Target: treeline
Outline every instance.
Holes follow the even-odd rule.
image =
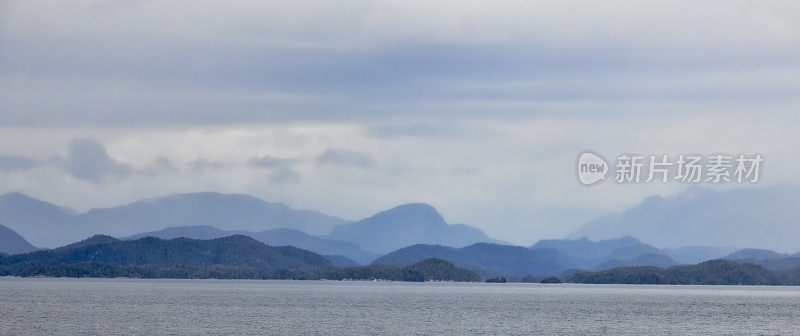
[[[95,236],[81,242],[50,250],[43,250],[22,254],[0,256],[0,265],[10,265],[24,263],[43,265],[53,265],[87,263],[95,263],[122,266],[145,265],[182,265],[199,266],[224,265],[252,267],[258,269],[292,269],[325,267],[334,266],[329,260],[318,254],[291,246],[268,246],[249,237],[240,235],[235,235],[211,240],[200,240],[181,238],[166,240],[150,237],[127,241],[122,241],[106,236]]]
[[[380,280],[417,282],[428,281],[480,281],[477,274],[469,270],[458,268],[443,260],[430,259],[405,267],[377,265],[350,267],[336,267],[270,270],[244,266],[213,265],[205,266],[179,265],[114,265],[92,262],[70,264],[44,265],[32,263],[22,263],[0,266],[0,276],[10,276],[33,277],[37,276],[58,277],[87,277],[110,278],[122,277],[133,278],[218,279],[271,279],[294,280]]]
[[[770,271],[759,265],[725,260],[712,260],[693,265],[676,266],[664,269],[650,266],[622,267],[597,272],[581,271],[574,271],[564,275],[568,282],[594,284],[661,284],[684,285],[800,285],[800,269],[784,271]]]

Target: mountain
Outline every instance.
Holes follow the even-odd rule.
[[[353,242],[368,251],[376,253],[384,253],[415,244],[435,244],[456,247],[465,246],[479,242],[493,242],[479,229],[461,224],[449,225],[439,213],[430,205],[418,203],[402,205],[379,213],[370,217],[350,224],[340,225],[333,228],[329,237],[330,239]]]
[[[4,226],[0,225],[0,253],[11,254],[25,253],[37,250],[37,248],[32,245],[21,236],[14,231]]]
[[[238,234],[248,236],[270,246],[292,246],[311,251],[323,255],[338,255],[354,260],[359,264],[367,264],[379,256],[363,250],[354,243],[331,240],[313,236],[297,230],[289,229],[276,229],[258,232],[242,231],[229,231],[221,230],[211,226],[202,225],[200,226],[189,226],[171,227],[156,231],[136,234],[123,239],[136,239],[150,236],[165,239],[171,239],[181,237],[195,239],[213,239]]]
[[[92,234],[82,234],[62,240],[62,236],[71,236],[67,221],[69,215],[61,208],[55,205],[32,198],[17,192],[0,195],[0,222],[7,227],[25,237],[36,246],[49,247],[57,246],[86,237]]]
[[[60,247],[57,249],[64,250],[78,248],[91,245],[104,244],[112,243],[120,241],[119,239],[110,236],[104,235],[96,235],[86,239]]]
[[[753,259],[747,259],[735,260],[741,262],[751,263],[759,265],[769,270],[774,271],[786,271],[791,270],[800,269],[800,257],[785,257],[787,258],[773,259],[763,259],[759,260]]]
[[[354,260],[351,259],[343,256],[337,255],[325,255],[326,258],[333,263],[334,266],[345,267],[359,266],[359,263]]]
[[[269,203],[248,195],[204,192],[206,193],[175,194],[165,197],[144,200],[117,207],[93,209],[85,213],[77,214],[52,204],[34,199],[19,193],[13,193],[0,196],[0,222],[25,236],[36,246],[55,247],[99,233],[115,236],[125,236],[144,231],[152,231],[174,226],[201,225],[210,225],[225,230],[238,230],[259,231],[278,228],[291,228],[318,235],[327,235],[334,226],[349,223],[347,221],[311,210],[296,210],[279,203]]]
[[[423,260],[433,258],[445,260],[458,266],[472,270],[485,277],[504,275],[516,275],[520,276],[531,275],[541,276],[558,274],[567,269],[582,266],[580,262],[574,258],[554,249],[530,249],[520,246],[502,245],[487,243],[479,243],[461,248],[455,248],[438,245],[419,244],[400,249],[375,260],[372,264],[398,265],[405,266]]]
[[[457,267],[451,263],[444,260],[431,258],[412,264],[406,268],[410,271],[420,273],[425,281],[449,281],[472,282],[480,281],[480,277],[474,272],[467,269]]]
[[[193,239],[206,240],[218,238],[232,235],[245,231],[229,231],[221,230],[212,226],[206,225],[198,225],[194,226],[182,226],[168,227],[160,230],[140,233],[125,237],[121,237],[122,240],[133,240],[148,237],[154,237],[162,239],[187,238]]]
[[[700,285],[796,285],[799,279],[798,274],[790,272],[782,273],[770,271],[758,265],[722,260],[713,260],[694,265],[675,266],[665,269],[647,266],[643,267],[622,267],[596,272],[576,272],[565,279],[570,282],[600,284],[667,284]]]
[[[540,240],[530,248],[541,249],[547,248],[556,249],[580,259],[584,259],[589,260],[608,255],[618,249],[642,244],[640,241],[630,236],[624,236],[624,237],[598,241],[596,242],[590,240],[585,237],[577,239]]]
[[[5,265],[24,264],[53,265],[87,263],[97,263],[107,265],[132,266],[151,265],[169,265],[202,266],[220,265],[250,267],[263,270],[296,269],[334,266],[328,259],[312,252],[288,246],[280,247],[271,247],[245,236],[238,235],[210,240],[198,240],[179,238],[167,240],[151,237],[128,241],[94,237],[81,243],[50,250],[43,250],[22,254],[0,257],[0,264]]]
[[[624,266],[655,266],[662,267],[675,265],[677,263],[662,251],[652,246],[645,244],[633,237],[627,236],[619,238],[597,241],[592,241],[585,238],[572,240],[568,239],[554,240],[542,240],[533,245],[531,249],[556,249],[581,261],[578,265],[586,269],[600,270]]]
[[[742,249],[731,253],[724,257],[724,259],[733,261],[757,264],[771,271],[785,271],[800,268],[800,254],[791,255],[783,253],[779,253],[771,250],[761,249]]]
[[[632,259],[612,259],[604,262],[598,266],[594,267],[594,270],[603,270],[612,269],[618,267],[643,266],[652,266],[661,268],[665,268],[676,265],[678,263],[668,256],[663,254],[645,253],[647,254],[642,254]]]
[[[698,245],[725,246],[748,246],[756,248],[767,248],[785,251],[797,251],[800,238],[800,188],[792,186],[775,186],[762,188],[745,188],[722,191],[716,191],[700,187],[689,187],[682,193],[670,197],[650,196],[637,205],[619,214],[610,215],[591,221],[569,235],[568,238],[608,239],[626,235],[634,236],[651,245],[672,247]]]
[[[722,259],[722,258],[737,249],[730,247],[700,246],[684,246],[686,247],[672,248],[663,248],[662,251],[680,264],[695,264],[714,259]]]
[[[643,255],[664,255],[662,251],[654,247],[647,244],[642,243],[638,243],[630,246],[621,247],[603,256],[601,259],[606,260],[621,260],[634,259],[639,257]]]
[[[274,228],[291,228],[314,234],[327,234],[333,226],[347,223],[339,218],[325,215],[319,212],[307,210],[295,210],[283,204],[266,202],[252,196],[240,194],[224,194],[205,192],[203,193],[177,194],[165,197],[145,200],[122,206],[102,209],[93,209],[82,215],[83,221],[91,223],[105,223],[114,222],[115,226],[134,227],[140,230],[149,228],[158,229],[171,226],[200,225],[210,225],[226,230],[242,230],[257,231]]]
[[[756,249],[748,248],[746,249],[741,249],[733,252],[724,257],[724,259],[731,260],[742,260],[746,259],[753,260],[778,259],[786,258],[790,256],[789,254],[775,252],[775,251],[764,249]]]

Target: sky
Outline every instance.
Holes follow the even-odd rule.
[[[478,226],[492,237],[520,244],[566,235],[589,220],[630,207],[649,195],[679,193],[687,187],[681,183],[583,186],[577,182],[575,164],[578,154],[588,150],[611,158],[621,153],[669,154],[694,153],[763,154],[762,185],[798,184],[797,130],[800,119],[800,3],[792,1],[627,2],[519,1],[86,1],[61,2],[0,0],[0,193],[17,191],[80,211],[175,193],[206,191],[250,194],[266,200],[356,220],[409,201],[433,204],[449,222]]]

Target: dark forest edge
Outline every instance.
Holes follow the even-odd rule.
[[[207,266],[175,265],[114,265],[92,262],[52,265],[43,265],[28,263],[0,266],[0,276],[41,277],[59,277],[132,278],[152,279],[157,278],[192,279],[251,279],[274,280],[378,280],[414,282],[435,281],[475,282],[480,280],[477,274],[469,270],[458,268],[443,260],[428,259],[407,267],[376,265],[349,267],[328,267],[324,268],[267,270],[244,266],[213,265]]]
[[[622,267],[597,272],[579,271],[567,271],[562,276],[567,282],[593,284],[658,284],[681,285],[785,285],[796,286],[800,285],[800,269],[795,269],[784,271],[770,271],[759,265],[719,259],[708,261],[694,265],[673,266],[666,269],[648,266]]]
[[[436,281],[476,282],[481,280],[477,274],[469,270],[456,267],[447,261],[436,259],[428,259],[406,267],[376,265],[349,267],[327,267],[323,268],[267,270],[244,266],[214,265],[204,266],[178,265],[112,265],[94,262],[52,265],[25,263],[0,266],[0,276],[41,277],[59,277],[136,278],[148,279],[161,278],[188,279],[252,279],[275,280],[376,280],[416,282]],[[599,272],[577,271],[565,272],[562,276],[565,282],[591,284],[659,284],[682,285],[800,285],[800,269],[777,272],[769,271],[758,265],[721,260],[713,260],[696,265],[678,266],[665,269],[653,267],[622,267]],[[540,278],[532,276],[520,277],[503,277],[501,281],[487,280],[493,282],[559,283],[562,279],[555,277]]]

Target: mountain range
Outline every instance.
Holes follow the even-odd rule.
[[[406,265],[430,258],[436,258],[448,261],[458,266],[473,270],[484,277],[501,276],[539,276],[558,275],[570,269],[600,270],[624,266],[645,266],[668,267],[678,263],[660,250],[631,237],[623,237],[615,239],[595,242],[586,239],[576,240],[543,240],[529,248],[519,246],[479,243],[461,248],[455,248],[435,245],[419,244],[403,248],[387,254],[375,260],[372,264]]]
[[[578,239],[584,237],[595,240],[631,235],[651,245],[666,247],[674,247],[699,245],[706,246],[728,246],[766,248],[782,251],[797,251],[800,247],[800,188],[792,186],[773,186],[761,188],[746,188],[717,191],[700,187],[690,187],[682,193],[670,197],[652,196],[621,213],[602,217],[588,223],[570,234],[567,238]]]
[[[17,193],[0,195],[0,222],[29,240],[35,246],[51,248],[77,241],[96,234],[104,234],[117,237],[141,237],[144,230],[149,235],[169,238],[183,236],[194,238],[216,238],[233,234],[244,234],[272,245],[294,245],[331,255],[340,255],[364,264],[383,253],[417,243],[430,243],[451,246],[464,246],[478,242],[498,242],[489,238],[479,229],[461,224],[447,224],[439,213],[430,205],[422,204],[402,205],[356,222],[352,222],[311,210],[296,210],[279,203],[269,203],[248,195],[205,193],[178,194],[139,201],[126,205],[108,208],[97,208],[81,213]]]
[[[250,237],[270,246],[292,246],[308,250],[326,256],[340,256],[354,261],[359,264],[368,264],[379,255],[362,250],[357,244],[327,239],[310,235],[297,230],[283,228],[257,232],[243,231],[229,231],[221,230],[211,226],[203,225],[200,226],[191,226],[171,227],[158,231],[141,233],[123,238],[127,240],[148,237],[155,237],[163,239],[171,239],[180,237],[194,239],[212,239],[234,235],[244,235]],[[345,263],[348,261],[337,258],[328,258],[335,259],[341,263]]]
[[[237,235],[207,240],[198,240],[185,238],[165,239],[150,237],[128,240],[121,240],[108,236],[99,235],[59,248],[12,255],[0,254],[0,276],[103,277],[251,279],[288,279],[309,280],[334,279],[413,281],[480,281],[479,276],[470,270],[459,268],[446,261],[438,259],[427,259],[404,267],[377,265],[346,267],[337,267],[328,259],[312,252],[289,246],[275,247],[267,246],[247,236]]]
[[[310,210],[296,210],[279,203],[269,203],[248,195],[204,192],[206,193],[177,194],[159,198],[142,200],[126,205],[108,208],[96,208],[84,213],[75,213],[58,206],[32,198],[20,193],[11,193],[0,196],[0,222],[30,240],[34,245],[42,247],[56,247],[97,234],[107,234],[113,236],[126,236],[145,231],[159,230],[169,226],[200,225],[210,225],[226,230],[243,230],[260,231],[268,229],[289,227],[313,234],[327,234],[333,226],[348,223],[345,220]]]
[[[68,244],[95,234],[108,234],[92,238],[110,240],[114,236],[130,242],[144,237],[206,239],[215,239],[235,235],[243,235],[270,246],[293,246],[316,253],[339,265],[367,264],[372,261],[406,266],[430,258],[439,258],[486,275],[551,275],[569,269],[599,270],[627,266],[650,266],[665,267],[722,258],[759,264],[769,269],[789,269],[800,256],[766,250],[765,247],[786,251],[797,251],[800,189],[782,186],[758,189],[750,188],[721,191],[693,187],[680,194],[668,197],[652,196],[622,213],[603,217],[588,223],[571,234],[568,239],[542,240],[530,247],[513,246],[490,238],[479,229],[461,224],[449,224],[434,207],[420,203],[405,204],[357,221],[349,221],[308,210],[295,210],[278,203],[269,203],[247,195],[207,193],[178,194],[139,201],[118,207],[95,209],[81,213],[17,193],[0,195],[0,230],[0,253],[15,254]],[[738,250],[730,246],[748,246],[757,248]]]

